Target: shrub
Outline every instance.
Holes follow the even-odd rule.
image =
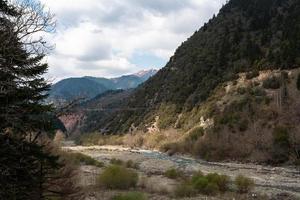
[[[208,183],[206,187],[204,189],[203,193],[209,195],[216,195],[218,193],[219,189],[217,185],[218,184],[212,183]]]
[[[204,193],[202,192],[205,192],[205,189],[206,187],[209,183],[208,179],[205,177],[198,177],[196,180],[195,176],[192,182],[194,187],[197,191]]]
[[[283,163],[289,159],[290,144],[290,140],[288,130],[286,127],[282,127],[278,126],[280,127],[276,127],[273,132],[273,144],[272,161],[276,163]]]
[[[204,194],[213,195],[220,191],[220,192],[224,192],[228,190],[228,186],[230,181],[230,179],[228,176],[224,175],[220,175],[216,173],[211,173],[204,176],[202,172],[196,172],[198,173],[194,174],[191,180],[191,182],[194,188],[198,191]]]
[[[75,165],[91,165],[99,167],[103,167],[103,163],[98,161],[91,157],[83,154],[81,153],[67,153],[62,156],[67,160],[71,162]]]
[[[204,177],[204,175],[202,171],[198,171],[194,173],[191,179],[192,183],[195,183],[196,182],[198,178]]]
[[[148,199],[146,195],[142,193],[138,192],[128,192],[130,193],[119,195],[118,195],[112,198],[112,200],[146,200]]]
[[[201,127],[195,127],[197,128],[193,128],[190,132],[187,138],[185,138],[193,141],[199,140],[198,139],[204,135],[204,129]]]
[[[279,145],[282,146],[288,147],[290,144],[289,139],[289,134],[287,128],[283,127],[279,127],[281,126],[277,127],[276,127],[273,132],[274,143]]]
[[[278,77],[273,76],[263,81],[263,87],[266,89],[279,89],[281,85],[280,81]]]
[[[122,166],[116,165],[112,165],[108,167],[99,175],[99,176],[97,181],[99,185],[109,189],[128,189],[136,186],[138,179],[138,174],[132,170],[126,168]]]
[[[187,182],[183,183],[177,186],[174,193],[175,193],[175,196],[180,198],[185,197],[191,197],[196,195],[197,193],[197,192],[191,184]]]
[[[262,97],[266,96],[266,91],[260,87],[256,87],[252,89],[251,94],[258,97]]]
[[[207,175],[206,176],[207,180],[208,178],[209,183],[215,184],[218,188],[219,191],[224,192],[228,190],[228,187],[230,179],[228,176],[224,175],[220,175],[216,173],[211,173]]]
[[[172,179],[176,179],[182,177],[183,177],[183,173],[182,172],[175,169],[170,169],[166,171],[165,171],[164,175],[168,178]]]
[[[138,163],[133,162],[132,160],[128,160],[125,164],[126,167],[128,168],[139,169],[139,167]]]
[[[235,184],[237,187],[238,192],[241,193],[246,193],[250,191],[254,186],[254,181],[251,179],[242,175],[238,175],[240,176],[237,176],[235,180]]]
[[[227,191],[229,187],[230,178],[228,176],[224,175],[219,175],[219,180],[218,178],[217,184],[219,188],[220,191],[223,192]]]

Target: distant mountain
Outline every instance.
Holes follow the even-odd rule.
[[[145,81],[149,79],[151,77],[157,73],[157,70],[155,69],[151,69],[149,70],[143,70],[136,73],[134,75],[144,80]]]
[[[79,98],[90,99],[98,95],[110,90],[120,90],[118,89],[125,90],[135,88],[155,74],[158,70],[153,69],[149,70],[144,70],[134,74],[130,75],[126,75],[119,77],[110,79],[101,77],[91,77],[89,76],[77,78],[70,78],[62,80],[53,85],[49,93],[49,101],[56,103],[57,102],[61,102],[70,101]]]

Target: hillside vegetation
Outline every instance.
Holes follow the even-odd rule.
[[[173,130],[183,136],[180,140],[176,135],[176,141],[172,141],[172,137],[165,138],[169,145],[159,139],[159,145],[155,146],[169,152],[187,152],[211,160],[221,160],[228,159],[277,163],[289,161],[298,162],[300,157],[298,125],[300,113],[298,104],[300,83],[298,76],[300,64],[300,2],[296,0],[230,0],[220,11],[218,15],[214,17],[179,47],[164,68],[151,78],[132,92],[128,97],[123,99],[121,104],[117,105],[114,113],[107,115],[99,115],[95,122],[97,130],[93,129],[92,125],[86,127],[85,132],[99,131],[104,130],[112,134],[135,132],[143,132],[149,134],[157,133],[161,134],[167,130]],[[142,146],[146,137],[142,135],[142,140],[137,139]]]
[[[158,71],[154,69],[149,70],[144,70],[139,72],[135,74],[121,76],[116,78],[112,78],[92,77],[89,76],[77,78],[72,78],[64,79],[58,82],[52,86],[50,92],[49,90],[49,95],[48,100],[53,102],[57,104],[63,103],[75,100],[81,98],[85,100],[89,100],[99,95],[111,90],[118,90],[122,89],[124,90],[128,89],[135,88],[148,79],[154,75]]]
[[[142,129],[147,122],[153,121],[160,111],[166,109],[161,106],[167,106],[168,114],[170,117],[169,121],[175,123],[178,115],[182,112],[188,111],[201,104],[209,97],[211,93],[217,86],[226,81],[235,79],[238,72],[242,72],[267,69],[285,69],[294,68],[300,64],[300,29],[299,25],[300,17],[300,2],[296,0],[231,0],[222,8],[217,16],[215,16],[177,49],[174,55],[163,69],[143,85],[139,87],[129,99],[126,107],[131,108],[138,108],[137,111],[128,110],[120,113],[116,116],[112,116],[111,120],[110,129],[112,133],[121,132],[126,132],[133,123]]]

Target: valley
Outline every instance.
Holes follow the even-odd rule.
[[[141,149],[128,148],[120,146],[91,146],[87,147],[81,146],[64,146],[64,150],[79,152],[89,156],[108,165],[112,159],[125,161],[132,160],[137,163],[140,176],[144,178],[146,190],[154,197],[148,199],[167,199],[172,198],[172,194],[178,182],[163,176],[165,171],[172,168],[180,170],[189,175],[200,170],[204,173],[218,173],[227,175],[233,179],[237,175],[242,174],[251,178],[255,181],[255,189],[248,194],[251,196],[246,199],[256,199],[255,196],[265,194],[269,196],[268,199],[284,200],[291,199],[300,199],[300,175],[299,170],[295,167],[275,167],[250,164],[244,164],[220,162],[210,162],[181,155],[168,156],[167,154],[156,151],[145,150]],[[85,175],[81,177],[85,186],[95,186],[95,176],[100,173],[101,169],[86,167],[80,168]],[[210,199],[232,199],[232,196],[228,195],[213,197]],[[95,199],[100,194],[94,191]],[[201,199],[200,195],[198,198],[186,198],[189,199]],[[160,198],[154,196],[156,195],[161,196]],[[210,197],[203,197],[203,199]]]

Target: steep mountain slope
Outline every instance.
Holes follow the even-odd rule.
[[[80,78],[73,78],[65,79],[53,85],[49,94],[49,100],[55,102],[60,101],[64,102],[65,101],[69,101],[74,99],[79,98],[91,99],[97,95],[109,90],[128,89],[137,87],[139,85],[155,74],[158,70],[144,70],[136,74],[138,75],[132,74],[134,75],[128,75],[110,79],[99,77],[101,78],[95,77],[90,77],[88,76]],[[139,74],[143,74],[143,76],[139,76]]]
[[[133,95],[129,98],[127,108],[136,108],[136,110],[130,109],[112,117],[110,125],[111,132],[126,132],[131,125],[134,124],[142,129],[145,125],[154,120],[157,115],[164,113],[165,116],[160,118],[165,122],[161,122],[162,128],[174,126],[180,113],[189,111],[193,108],[202,104],[210,95],[213,90],[220,84],[226,81],[236,78],[238,72],[268,69],[283,69],[294,68],[300,64],[300,1],[296,0],[231,0],[221,9],[217,17],[214,17],[176,50],[175,55],[170,60],[166,66],[144,84],[137,88]]]
[[[132,140],[138,141],[138,145],[145,143],[142,132],[146,132],[151,136],[150,127],[158,135],[154,141],[160,143],[164,138],[168,144],[160,147],[169,153],[180,152],[189,153],[211,160],[222,160],[227,159],[234,160],[276,163],[280,163],[289,161],[300,162],[300,113],[299,109],[300,83],[300,0],[230,0],[220,11],[217,17],[214,17],[176,50],[175,54],[163,69],[133,91],[130,95],[114,108],[115,112],[105,115],[97,114],[93,121],[99,132],[108,132],[113,134],[126,133],[132,130],[137,130]],[[174,130],[183,136],[180,141],[173,141],[171,137],[165,137],[162,133]],[[95,131],[91,126],[86,128],[83,133]]]

